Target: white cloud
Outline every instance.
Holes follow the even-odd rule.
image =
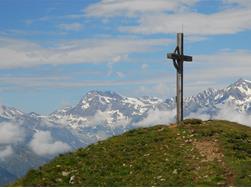
[[[79,23],[70,23],[68,24],[59,24],[58,27],[64,30],[74,31],[78,31],[82,29],[83,25]]]
[[[134,126],[138,126],[143,127],[153,126],[159,124],[167,124],[175,122],[175,119],[176,109],[169,111],[161,111],[157,109],[153,110],[150,110],[145,118],[139,122],[135,123]]]
[[[142,70],[145,70],[149,67],[148,64],[142,64],[141,66]]]
[[[251,1],[249,0],[223,0],[223,3],[227,5],[240,5],[242,7],[251,7]]]
[[[154,96],[166,99],[168,96],[170,97],[174,95],[175,87],[175,75],[173,78],[169,78],[168,80],[168,76],[164,75],[160,75],[155,77],[159,79],[153,79],[152,82],[147,83],[147,82],[140,84],[134,91],[134,95],[139,96],[145,96],[143,95],[150,96]],[[166,81],[162,77],[167,78]],[[134,84],[132,81],[132,85]],[[150,82],[150,79],[149,80]]]
[[[124,78],[125,76],[126,75],[122,72],[118,72],[120,71],[116,72],[116,75],[120,78]]]
[[[240,76],[243,77],[249,78],[250,76],[250,70],[249,72],[250,67],[251,51],[241,50],[236,50],[234,51],[221,51],[215,54],[199,55],[194,55],[194,62],[188,65],[188,64],[185,66],[190,67],[189,73],[188,71],[187,74],[186,79],[193,80],[193,82],[198,79],[198,72],[199,70],[200,77],[200,81],[205,81],[210,82],[208,81],[223,79],[227,79],[235,77],[237,80]],[[199,67],[200,68],[196,68],[194,67]]]
[[[199,55],[195,55],[194,57],[194,61],[197,62],[208,63],[221,64],[219,65],[225,64],[236,65],[241,66],[239,65],[245,66],[249,65],[248,60],[250,60],[251,56],[251,51],[238,49],[234,51],[226,50],[224,50],[220,51],[215,54]]]
[[[23,140],[25,135],[24,129],[18,125],[14,123],[8,122],[9,123],[5,122],[4,123],[0,123],[0,144],[14,144]]]
[[[19,76],[17,77],[12,77],[6,76],[8,77],[0,77],[1,84],[2,83],[12,85],[8,87],[7,86],[6,90],[11,89],[13,84],[14,86],[12,87],[31,88],[75,88],[94,87],[94,88],[99,87],[103,87],[124,86],[139,85],[146,84],[144,85],[153,84],[157,84],[163,82],[163,77],[149,78],[148,78],[140,80],[133,79],[135,80],[105,80],[99,81],[101,80],[76,81],[72,81],[70,78],[66,77],[60,77],[62,76],[56,77],[24,77]]]
[[[196,113],[190,113],[189,115],[184,118],[186,119],[195,118],[203,120],[207,120],[211,119],[209,115],[208,114]]]
[[[244,112],[239,112],[235,110],[233,106],[226,104],[221,106],[219,111],[217,115],[211,117],[207,114],[205,114],[200,112],[194,113],[190,113],[187,117],[186,115],[185,119],[192,118],[196,118],[204,120],[215,119],[227,120],[230,121],[235,122],[246,125],[251,127],[251,116],[248,114]],[[153,126],[159,124],[166,124],[175,123],[176,109],[174,109],[170,111],[161,111],[157,109],[155,110],[151,110],[149,111],[147,116],[143,120],[139,122],[134,124],[134,126],[138,126],[143,127]]]
[[[63,153],[68,151],[71,149],[69,145],[63,142],[59,141],[55,141],[49,131],[39,131],[34,134],[32,139],[30,143],[29,144],[30,148],[38,155],[44,156],[49,155],[54,155],[59,153]]]
[[[200,36],[207,35],[232,34],[240,32],[251,28],[251,13],[250,9],[232,9],[210,14],[205,14],[194,12],[185,12],[174,14],[169,14],[161,13],[153,15],[145,15],[141,16],[139,20],[139,24],[135,26],[120,27],[120,31],[123,31],[133,33],[151,34],[158,33],[176,33],[181,30],[181,26],[183,25],[184,31],[187,35],[196,35]]]
[[[230,121],[237,122],[241,124],[248,125],[246,126],[251,126],[251,115],[246,114],[248,113],[243,112],[239,112],[235,111],[233,107],[228,105],[224,105],[221,109],[219,113],[213,118],[217,119],[221,119]]]
[[[213,88],[221,88],[234,81],[235,81],[241,77],[247,79],[251,79],[250,74],[250,67],[251,51],[243,50],[222,50],[214,54],[201,54],[193,55],[193,63],[185,63],[185,68],[184,91],[186,96],[194,95],[199,91],[203,90],[210,87]]]
[[[177,1],[169,0],[103,0],[99,2],[91,5],[85,10],[86,16],[102,17],[112,17],[120,15],[123,16],[133,16],[137,21],[137,25],[119,27],[120,32],[121,31],[132,33],[150,34],[161,33],[176,33],[181,30],[182,25],[186,34],[191,35],[203,36],[225,34],[231,34],[247,30],[251,28],[251,10],[250,1],[240,0],[224,0],[222,9],[216,12],[209,14],[200,13],[196,11],[196,6],[197,0],[175,0]],[[228,5],[237,4],[241,6],[228,6]]]
[[[89,126],[93,126],[98,125],[105,124],[108,119],[110,115],[109,116],[108,112],[103,112],[99,110],[98,110],[93,117],[89,117],[88,120],[88,124]]]
[[[185,65],[185,83],[184,87],[185,95],[189,96],[195,94],[199,91],[209,87],[223,87],[231,81],[234,81],[240,77],[250,79],[250,67],[251,51],[243,50],[222,50],[214,54],[198,54],[193,56],[194,60],[193,62]],[[0,77],[1,84],[2,83],[16,87],[45,88],[62,88],[101,87],[130,86],[139,86],[136,95],[150,95],[164,97],[173,95],[175,90],[175,71],[173,71],[173,75],[168,74],[160,74],[152,76],[146,75],[142,80],[130,80],[123,78],[123,80],[107,80],[97,81],[93,80],[83,81],[72,81],[70,77],[63,76],[33,77],[16,77],[4,76]],[[108,74],[110,75],[114,73],[122,78],[120,73],[112,70],[112,63],[108,63]],[[168,78],[166,81],[162,78]],[[218,82],[220,78],[221,82]],[[198,75],[200,79],[198,80]],[[134,92],[135,95],[136,90]]]
[[[134,16],[139,14],[146,13],[150,13],[168,11],[172,11],[170,12],[183,10],[193,5],[198,1],[196,0],[174,0],[176,1],[170,0],[103,0],[99,2],[91,5],[86,9],[85,8],[85,13],[87,16],[104,17],[110,17],[120,15]]]
[[[113,129],[122,127],[126,127],[131,121],[131,119],[122,115],[122,114],[118,114],[118,119],[114,122],[111,121],[112,117],[112,116],[114,112],[108,111],[102,111],[98,110],[94,116],[88,118],[88,126],[104,125],[105,124],[109,123],[109,126]],[[119,116],[121,115],[123,116]]]
[[[236,111],[234,106],[227,104],[225,104],[219,107],[220,109],[217,115],[215,115],[212,117],[211,117],[207,114],[201,113],[199,112],[195,113],[191,113],[187,116],[184,118],[198,118],[204,120],[215,119],[226,120],[230,121],[235,122],[249,126],[251,126],[251,115],[247,114],[246,112],[242,112]]]
[[[40,45],[34,42],[29,42],[29,41],[0,37],[0,60],[1,58],[0,68],[30,67],[35,66],[47,64],[55,65],[62,64],[96,63],[100,63],[117,62],[122,60],[130,54],[133,53],[145,52],[153,49],[158,46],[164,46],[172,42],[172,40],[164,39],[140,39],[124,37],[116,38],[108,38],[86,39],[78,40],[74,41],[62,42],[57,43],[52,47],[48,48]]]
[[[111,122],[112,116],[114,112],[110,111],[101,111],[99,109],[93,117],[88,117],[88,126],[104,125],[105,124],[110,123],[108,124],[112,127],[110,128],[117,128],[119,127],[128,125],[131,121],[129,118],[122,116],[118,115],[118,119],[114,122]]]
[[[13,154],[13,150],[11,146],[9,145],[10,146],[6,146],[4,149],[0,150],[0,159],[3,160],[4,160],[8,157]]]

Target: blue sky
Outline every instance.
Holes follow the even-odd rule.
[[[73,1],[63,0],[0,0],[0,7],[0,103],[9,106],[14,106],[26,112],[34,111],[43,114],[48,114],[59,108],[69,105],[75,105],[88,90],[111,90],[127,96],[140,96],[149,95],[164,98],[175,96],[175,70],[171,62],[166,59],[166,53],[173,51],[177,32],[181,32],[182,24],[185,35],[185,53],[194,56],[194,63],[185,63],[185,95],[190,96],[209,87],[218,88],[224,87],[239,78],[250,79],[251,61],[251,0],[245,0],[94,0],[77,0]]]

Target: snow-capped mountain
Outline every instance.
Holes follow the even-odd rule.
[[[21,116],[25,114],[23,112],[16,109],[16,108],[4,106],[5,105],[0,105],[0,119],[16,119],[16,118]]]
[[[91,91],[85,94],[76,106],[63,108],[55,111],[48,116],[42,116],[33,112],[29,113],[25,113],[12,107],[0,106],[0,132],[12,133],[9,140],[0,139],[0,164],[1,174],[6,174],[2,182],[24,175],[28,169],[36,167],[49,160],[58,153],[67,151],[93,143],[111,136],[120,134],[130,129],[145,126],[150,126],[159,123],[169,123],[175,120],[175,98],[171,98],[164,100],[154,97],[128,97],[120,95],[114,92]],[[184,107],[185,117],[213,118],[224,119],[228,117],[233,121],[244,121],[247,125],[251,120],[251,81],[241,79],[223,89],[214,89],[210,88],[195,95],[184,99]]]
[[[125,128],[125,123],[131,126],[145,118],[151,110],[167,111],[175,109],[175,102],[174,98],[169,98],[164,101],[155,97],[147,97],[135,98],[122,96],[116,93],[112,92],[90,91],[85,95],[75,107],[69,107],[56,111],[49,116],[49,120],[69,126],[74,129],[81,129],[89,127],[93,128],[100,124],[105,125],[110,128]],[[206,113],[212,117],[216,114],[223,105],[228,105],[235,108],[236,111],[242,112],[251,113],[251,81],[240,79],[239,80],[225,88],[221,89],[214,89],[210,88],[191,97],[186,97],[184,100],[185,117],[192,113]]]
[[[97,91],[90,91],[85,95],[75,107],[67,107],[63,109],[59,110],[55,112],[50,115],[50,118],[60,119],[64,116],[86,117],[93,116],[95,115],[97,111],[114,111],[114,113],[119,110],[123,115],[128,116],[133,116],[142,115],[145,111],[154,106],[164,101],[155,97],[149,97],[145,96],[141,98],[138,98],[124,97],[114,92],[106,91],[107,92]]]
[[[207,110],[207,113],[211,115],[215,115],[217,113],[218,109],[222,107],[223,106],[229,106],[235,110],[239,112],[244,112],[250,114],[251,112],[251,81],[240,79],[235,82],[236,83],[231,84],[225,88],[217,90],[215,89],[208,89],[200,93],[195,96],[185,98],[185,111],[186,115],[190,115],[188,113],[200,111],[198,110],[203,109]]]
[[[146,97],[139,98],[125,97],[113,92],[108,91],[104,92],[100,91],[90,91],[85,95],[75,107],[67,107],[56,111],[52,113],[49,117],[50,121],[69,126],[69,129],[73,129],[76,135],[78,134],[82,141],[86,142],[87,137],[89,142],[94,142],[100,139],[103,139],[109,136],[119,134],[133,127],[133,123],[138,121],[142,119],[147,111],[154,108],[158,105],[164,101],[155,97]]]

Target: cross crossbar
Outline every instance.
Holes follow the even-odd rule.
[[[182,61],[182,60],[187,62],[191,62],[192,60],[192,56],[182,55],[180,55],[176,53],[168,53],[167,56],[168,59],[174,59],[178,61]]]

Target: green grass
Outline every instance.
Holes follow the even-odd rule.
[[[130,131],[122,135],[113,137],[108,139],[78,150],[74,152],[59,156],[49,163],[43,166],[38,169],[29,171],[27,175],[11,186],[231,186],[251,186],[251,128],[234,123],[223,121],[204,121],[193,119],[183,121],[182,125],[177,127],[171,126],[160,125],[149,128],[143,128]],[[209,160],[205,160],[207,156],[203,156],[195,144],[202,142],[216,144],[222,156],[220,159]]]

